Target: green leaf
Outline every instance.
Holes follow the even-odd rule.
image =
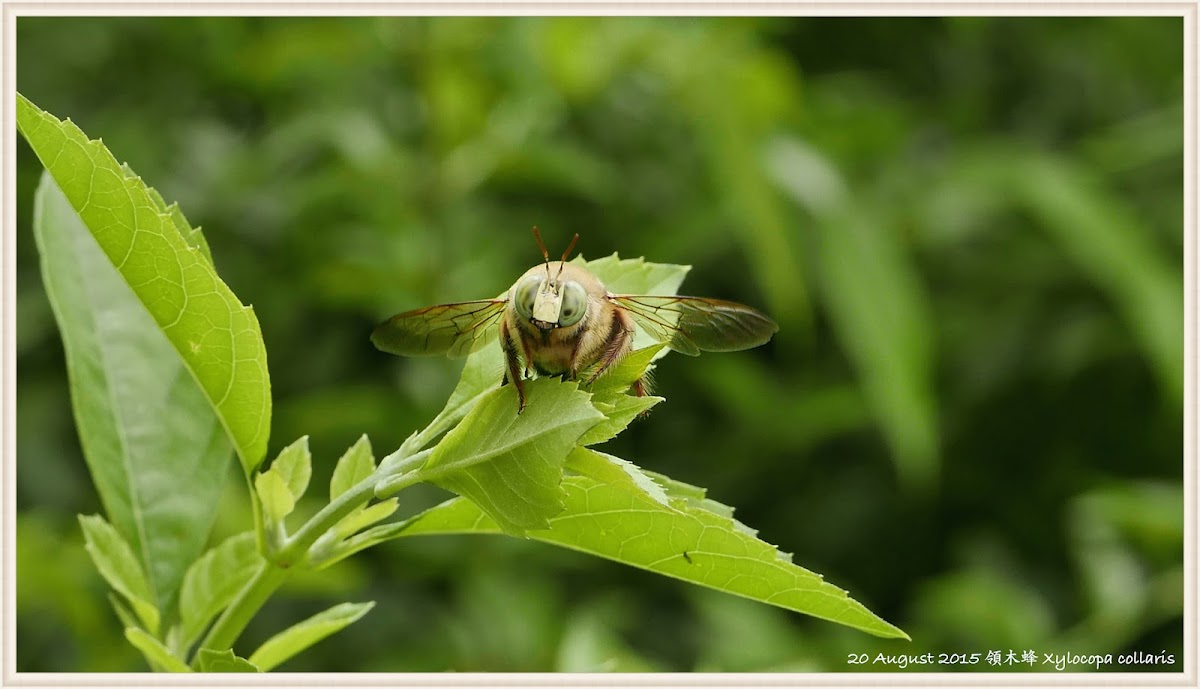
[[[263,561],[256,549],[255,533],[245,532],[229,538],[200,557],[189,569],[184,578],[180,600],[183,646],[188,648],[197,639],[211,620],[231,603],[241,588],[254,574]]]
[[[86,548],[99,572],[112,588],[129,601],[138,617],[150,634],[157,634],[161,614],[154,602],[155,598],[132,550],[113,527],[99,515],[80,515],[79,520],[84,533]]]
[[[344,454],[335,465],[330,484],[330,500],[332,501],[358,483],[366,479],[374,472],[376,465],[369,440],[366,435],[362,435]]]
[[[209,265],[213,265],[211,251],[203,234],[200,227],[192,228],[177,203],[167,204],[158,191],[152,187],[146,187],[147,193],[159,211],[165,214],[170,218],[176,229],[190,246],[200,251]],[[126,177],[131,178],[137,177],[136,173],[125,162],[121,166]]]
[[[362,435],[358,441],[345,452],[336,465],[330,483],[330,499],[334,500],[357,484],[369,478],[376,470],[376,464],[367,435]],[[390,516],[395,510],[398,504],[396,500],[389,500],[369,507],[357,506],[332,529],[333,534],[339,539],[347,537],[366,527]]]
[[[361,508],[340,521],[335,527],[335,531],[340,538],[346,538],[369,526],[389,517],[396,511],[398,504],[398,498],[391,498],[365,508]]]
[[[293,511],[295,506],[295,501],[284,479],[278,472],[268,471],[258,474],[255,478],[255,488],[268,521],[277,524]]]
[[[308,441],[308,436],[304,436],[282,450],[277,457],[271,464],[270,471],[278,473],[283,480],[294,502],[299,501],[306,491],[311,477],[311,457]]]
[[[250,657],[250,662],[265,671],[269,671],[300,652],[358,620],[374,606],[374,601],[365,603],[345,603],[334,606],[303,621],[275,635],[262,644]]]
[[[284,535],[282,520],[295,509],[296,504],[306,491],[311,475],[311,457],[308,445],[308,437],[304,436],[282,450],[267,471],[257,474],[254,481],[255,489],[269,527],[268,532],[278,538]]]
[[[210,673],[251,673],[265,671],[252,662],[237,656],[229,649],[220,651],[204,648],[199,651],[198,656],[200,671]]]
[[[167,630],[163,640],[164,644],[175,657],[181,658],[186,655],[186,650],[183,646],[182,641],[182,627],[178,624],[172,624]]]
[[[635,396],[628,393],[631,385],[646,374],[652,362],[665,348],[666,344],[656,344],[649,347],[633,351],[601,376],[589,389],[593,394],[592,403],[605,415],[605,419],[585,433],[579,440],[580,445],[592,445],[604,442],[614,437],[626,428],[636,418],[665,399],[657,396]]]
[[[41,272],[64,342],[74,415],[88,467],[111,522],[132,549],[155,595],[151,599],[161,611],[173,609],[185,568],[200,553],[216,513],[231,451],[229,440],[206,398],[165,336],[106,257],[51,178],[44,174],[35,195],[34,232],[41,258]],[[180,480],[187,482],[187,490],[180,490]]]
[[[613,438],[626,428],[634,419],[665,399],[655,396],[646,396],[638,397],[630,395],[620,395],[613,403],[596,402],[596,407],[601,410],[605,417],[601,422],[591,428],[579,439],[578,444],[588,446],[603,443]]]
[[[568,455],[566,466],[569,470],[614,488],[619,488],[632,493],[640,498],[648,498],[664,507],[670,507],[670,501],[667,493],[657,481],[631,462],[618,457],[585,448],[577,447]]]
[[[681,498],[694,502],[699,502],[706,499],[707,489],[671,478],[662,474],[646,470],[641,471],[665,491],[669,496]]]
[[[879,618],[840,589],[823,581],[821,576],[793,564],[773,546],[753,537],[732,519],[675,498],[668,507],[649,495],[641,495],[627,482],[609,485],[585,476],[565,477],[566,509],[551,520],[549,529],[528,532],[530,538],[592,554],[689,582],[842,624],[884,638],[908,638],[904,632]],[[499,533],[496,523],[470,501],[453,499],[389,530],[389,537],[460,533]]]
[[[569,262],[584,266],[601,280],[609,291],[615,294],[674,295],[690,270],[690,266],[648,262],[643,258],[621,259],[616,252],[612,255],[587,261],[581,253]]]
[[[734,518],[734,508],[707,497],[707,490],[703,488],[672,479],[661,474],[647,471],[645,474],[665,491],[669,497],[682,499],[689,508],[707,511],[729,521],[734,528],[751,537],[756,537],[759,532]],[[777,556],[781,559],[790,563],[792,559],[792,554],[777,550]]]
[[[680,499],[688,507],[706,511],[729,520],[733,527],[752,537],[756,536],[757,532],[734,518],[734,508],[706,497],[706,489],[676,480],[656,472],[646,471],[626,460],[595,451],[579,448],[568,458],[568,468],[592,479],[632,492],[640,498],[648,497],[666,506],[677,505]],[[790,562],[791,554],[779,552],[778,556]]]
[[[750,535],[756,535],[756,531],[733,519],[734,509],[717,501],[707,498],[707,490],[666,476],[655,472],[645,471],[646,475],[664,490],[670,497],[683,499],[689,506],[705,510],[734,521],[736,526]]]
[[[176,229],[181,215],[165,213],[140,178],[130,177],[100,141],[90,141],[76,125],[58,120],[18,94],[16,110],[19,130],[65,194],[102,249],[165,334],[203,390],[230,435],[247,476],[262,462],[267,446],[271,408],[266,353],[254,310],[242,305],[215,272],[207,256]]]
[[[437,446],[421,471],[423,478],[472,499],[508,533],[518,535],[531,528],[544,528],[548,518],[562,510],[562,492],[559,485],[566,456],[583,433],[604,417],[590,403],[590,395],[579,390],[576,384],[549,379],[538,379],[526,383],[527,408],[519,415],[516,390],[509,385],[489,394]]]
[[[141,629],[136,627],[125,628],[125,636],[129,643],[142,652],[144,656],[152,668],[161,668],[166,671],[182,673],[192,671],[185,663],[174,656],[170,652],[160,641]]]

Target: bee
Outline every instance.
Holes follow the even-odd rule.
[[[497,333],[507,366],[500,384],[512,383],[518,392],[520,414],[527,404],[522,381],[532,370],[541,376],[556,376],[590,384],[632,350],[636,329],[641,326],[652,338],[685,355],[696,356],[702,351],[738,351],[766,343],[779,328],[773,320],[749,306],[724,300],[684,296],[622,295],[610,293],[596,276],[581,265],[566,262],[579,238],[577,233],[559,261],[552,262],[536,226],[532,230],[545,262],[529,269],[499,298],[436,305],[397,314],[375,328],[370,340],[379,350],[398,355],[464,357],[490,343]],[[630,390],[639,397],[648,393],[645,377],[634,382]]]

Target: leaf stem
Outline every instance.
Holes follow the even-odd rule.
[[[266,547],[266,542],[265,521],[262,514],[262,510],[253,481],[251,474],[245,472],[244,476],[246,483],[251,504],[256,542],[257,548],[260,553],[267,552]]]
[[[250,620],[268,599],[294,572],[292,566],[302,560],[307,550],[323,533],[356,508],[372,498],[378,477],[376,472],[349,489],[311,518],[275,552],[269,552],[259,569],[240,591],[235,599],[214,624],[198,648],[197,657],[201,648],[220,650],[230,648]],[[192,660],[195,667],[198,660]]]
[[[382,479],[378,469],[369,476],[351,487],[323,508],[303,525],[294,535],[287,539],[279,550],[275,552],[271,559],[280,567],[289,567],[302,559],[306,552],[320,536],[361,505],[374,497],[376,484]]]
[[[399,451],[384,458],[380,464],[380,478],[374,489],[376,498],[386,498],[402,489],[426,479],[420,468],[427,460],[433,450],[429,449],[404,458]]]
[[[427,450],[408,457],[399,451],[385,458],[376,471],[337,497],[306,522],[298,531],[273,552],[269,552],[259,569],[240,591],[237,597],[218,619],[197,649],[197,659],[200,647],[218,650],[230,648],[252,618],[267,600],[295,571],[294,565],[303,565],[308,549],[325,533],[358,507],[375,497],[376,487],[386,479],[391,479],[392,484],[404,483],[390,492],[420,481],[418,469],[433,451]],[[199,661],[193,659],[193,667]]]
[[[264,561],[254,575],[241,590],[233,602],[218,619],[199,646],[192,662],[192,667],[198,669],[200,649],[208,648],[217,650],[230,648],[253,616],[290,575],[289,571],[269,561]]]

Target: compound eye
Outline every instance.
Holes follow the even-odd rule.
[[[544,275],[536,274],[528,277],[520,283],[515,291],[514,297],[516,309],[519,315],[527,319],[532,318],[533,307],[541,284],[544,279]]]
[[[561,327],[571,326],[579,322],[585,313],[588,301],[587,294],[583,287],[576,282],[570,281],[564,284],[562,301],[558,324]]]

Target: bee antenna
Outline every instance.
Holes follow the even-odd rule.
[[[532,231],[545,260],[548,264],[549,259],[547,250],[540,235],[540,233],[537,227],[533,225]]]
[[[578,233],[575,233],[573,238],[563,255],[560,264],[560,269],[555,279],[557,280],[561,273],[567,259],[570,255],[576,244],[579,238]]]
[[[573,238],[568,247],[564,253],[561,260],[565,262],[570,255],[576,244],[579,238],[578,232],[576,233]]]
[[[538,230],[537,226],[533,226],[532,231],[539,247],[543,255],[548,279],[549,279],[549,261],[548,252]]]

